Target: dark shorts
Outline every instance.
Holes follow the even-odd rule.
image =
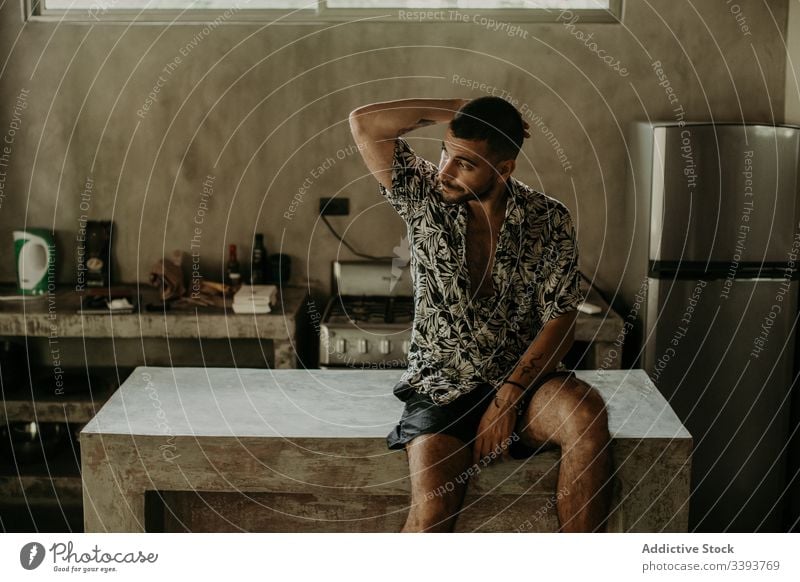
[[[387,437],[387,445],[389,449],[403,449],[408,442],[418,435],[427,433],[448,434],[458,438],[467,445],[471,445],[475,439],[480,421],[484,412],[496,393],[490,384],[483,384],[446,405],[440,406],[433,403],[428,396],[417,392],[406,381],[400,381],[393,388],[394,395],[406,404],[399,422]],[[552,371],[538,380],[525,396],[524,404],[526,408],[538,387],[551,378],[574,376],[574,372],[570,370]],[[525,458],[537,452],[516,439],[509,448],[509,452],[513,458]]]

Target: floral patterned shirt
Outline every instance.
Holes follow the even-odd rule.
[[[465,258],[467,213],[466,204],[444,202],[437,182],[438,166],[416,155],[404,138],[396,138],[392,168],[392,191],[380,184],[380,192],[406,222],[409,242],[411,278],[414,297],[414,314],[407,368],[402,376],[417,392],[428,395],[435,404],[444,405],[486,382],[496,386],[509,374],[547,321],[577,308],[584,298],[581,292],[575,229],[568,210],[564,204],[533,189],[512,177],[509,181],[509,198],[495,253],[492,277],[494,295],[471,299],[469,274]],[[557,370],[567,369],[560,361]]]

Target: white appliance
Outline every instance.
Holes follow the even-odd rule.
[[[335,261],[333,265],[333,284],[332,295],[323,314],[320,327],[319,365],[322,369],[337,368],[385,369],[406,367],[414,308],[410,275],[407,265],[400,266],[392,261]]]

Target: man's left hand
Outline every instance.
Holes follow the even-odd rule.
[[[515,394],[511,391],[501,391],[493,398],[483,415],[478,427],[478,432],[473,447],[473,464],[477,464],[480,460],[484,460],[484,466],[499,456],[504,460],[510,459],[509,447],[511,442],[510,438],[516,425],[517,416],[513,401],[521,394],[520,390]],[[504,389],[509,387],[504,385]]]

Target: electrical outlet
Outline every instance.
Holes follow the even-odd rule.
[[[320,198],[320,215],[329,216],[334,216],[349,215],[349,198],[324,198]]]

